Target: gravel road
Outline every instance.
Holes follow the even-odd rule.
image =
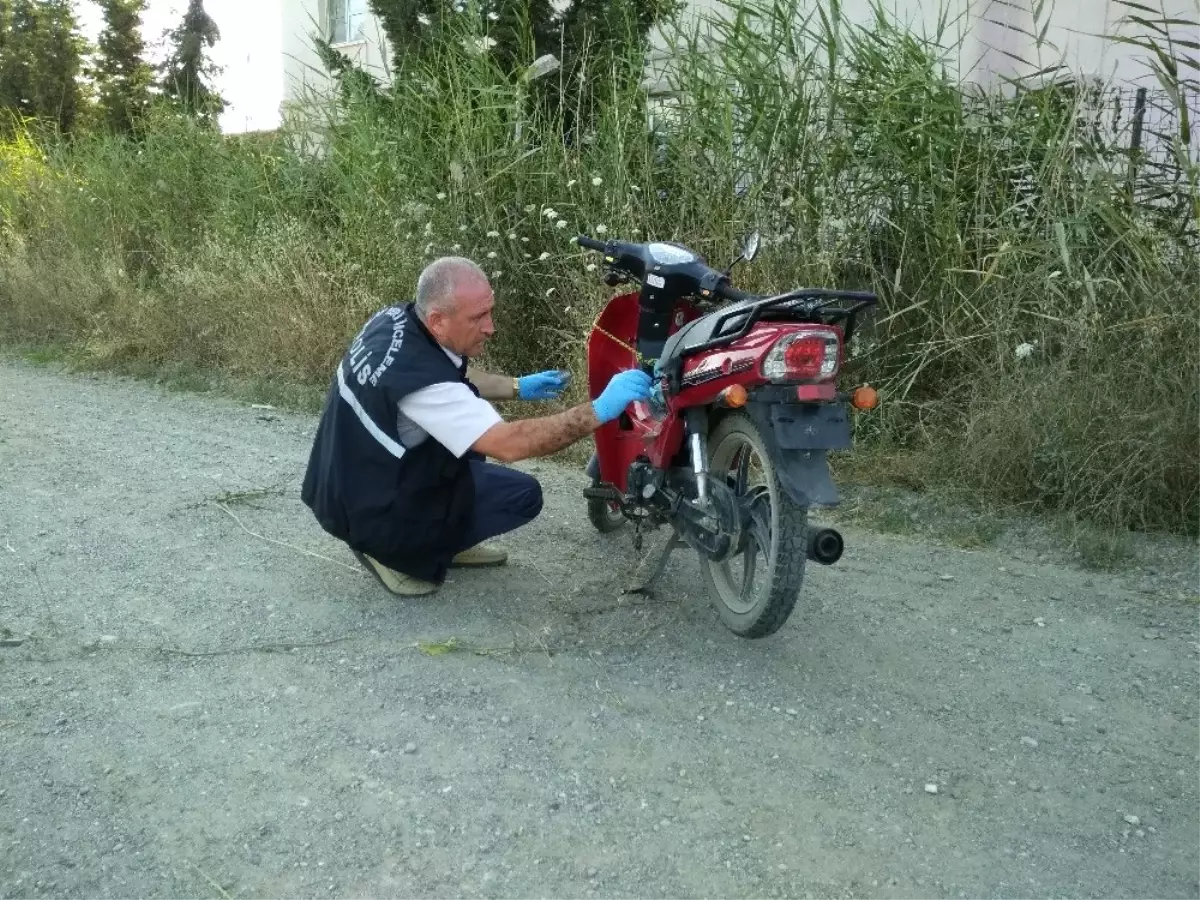
[[[502,570],[458,572],[439,596],[404,602],[386,595],[315,523],[297,495],[315,419],[106,376],[82,376],[0,361],[0,881],[1,897],[557,896],[1194,897],[1198,896],[1198,607],[1138,588],[1139,573],[1103,575],[1047,563],[1020,549],[965,552],[847,529],[848,554],[836,567],[811,569],[805,597],[821,599],[772,638],[752,643],[726,633],[705,600],[695,560],[677,553],[657,598],[620,596],[620,579],[634,560],[628,533],[598,537],[585,519],[581,473],[546,462],[522,466],[543,480],[547,504],[540,520],[506,540],[512,562]]]

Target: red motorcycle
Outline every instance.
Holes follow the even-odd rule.
[[[742,637],[757,638],[775,633],[791,615],[802,587],[807,560],[830,566],[841,557],[844,544],[838,531],[809,525],[809,509],[838,503],[826,452],[852,446],[848,407],[874,409],[878,394],[867,385],[845,394],[835,384],[860,314],[877,303],[875,294],[805,288],[767,297],[748,295],[730,284],[732,265],[755,258],[760,240],[752,233],[738,258],[724,271],[714,270],[694,250],[671,242],[631,243],[576,237],[579,246],[602,253],[608,286],[634,282],[639,289],[611,298],[596,321],[587,342],[589,393],[595,399],[618,371],[643,365],[655,378],[654,394],[595,432],[596,450],[587,468],[592,484],[584,491],[592,524],[607,533],[633,520],[635,548],[641,551],[643,528],[671,527],[665,546],[647,556],[634,590],[646,590],[662,574],[672,549],[684,543],[696,549],[707,588],[725,626]]]

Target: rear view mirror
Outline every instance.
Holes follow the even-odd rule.
[[[756,230],[746,236],[743,247],[741,258],[748,262],[753,260],[756,256],[759,250],[760,244],[760,233]]]

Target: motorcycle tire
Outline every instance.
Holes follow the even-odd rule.
[[[762,474],[754,485],[746,485],[748,493],[755,490],[769,499],[769,511],[761,514],[759,525],[744,541],[745,551],[719,564],[701,554],[700,566],[713,603],[724,625],[737,635],[748,638],[762,638],[777,632],[793,612],[803,585],[807,561],[806,544],[808,509],[794,502],[780,482],[775,463],[768,454],[766,445],[753,421],[742,412],[723,417],[708,439],[710,478],[726,480],[732,487],[737,481],[735,462],[741,452],[752,452],[759,462]],[[747,568],[752,580],[758,566],[758,551],[763,551],[766,568],[765,587],[748,599],[744,586]],[[739,591],[734,585],[730,565],[739,560],[743,568],[743,586]]]
[[[609,501],[589,498],[587,502],[587,512],[589,520],[599,533],[609,533],[617,531],[625,524],[626,519],[622,512]]]

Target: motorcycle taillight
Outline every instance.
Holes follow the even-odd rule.
[[[835,375],[838,370],[840,354],[840,339],[836,332],[827,328],[816,328],[794,332],[779,339],[764,358],[762,372],[765,378],[776,382],[825,380]]]

